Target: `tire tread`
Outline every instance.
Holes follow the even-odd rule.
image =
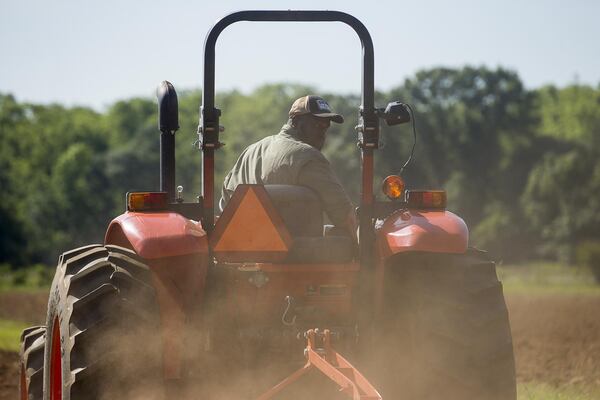
[[[26,328],[21,335],[21,339],[20,362],[25,372],[26,386],[25,390],[27,390],[29,400],[41,400],[43,393],[43,378],[44,356],[46,326],[36,326],[34,327]]]

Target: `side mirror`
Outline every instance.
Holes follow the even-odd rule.
[[[401,102],[395,101],[397,102],[390,102],[385,109],[380,115],[386,122],[388,126],[392,126],[404,123],[411,122],[411,116],[407,106]]]
[[[167,81],[162,81],[157,89],[159,130],[166,133],[166,132],[173,133],[179,129],[178,114],[178,101],[176,92],[172,84]]]

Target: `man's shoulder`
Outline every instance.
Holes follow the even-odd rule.
[[[322,159],[324,157],[320,151],[312,146],[289,135],[284,133],[279,133],[279,134],[272,136],[272,144],[274,148],[281,151],[293,154],[306,159]]]

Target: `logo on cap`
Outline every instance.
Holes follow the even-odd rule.
[[[320,111],[323,111],[332,112],[330,107],[328,103],[325,100],[321,99],[316,99],[316,103]]]

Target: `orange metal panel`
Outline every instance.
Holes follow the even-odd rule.
[[[355,262],[344,264],[272,264],[268,263],[247,264],[250,265],[254,265],[259,269],[265,272],[300,272],[304,273],[319,272],[340,273],[349,272],[357,272],[360,268],[359,264]]]
[[[105,237],[105,244],[113,244],[133,249],[137,254],[146,259],[152,259],[179,256],[187,254],[208,253],[208,243],[207,236],[200,223],[188,219],[175,212],[156,212],[150,213],[126,212],[113,220],[110,224]]]
[[[240,323],[264,324],[272,322],[273,318],[281,317],[282,307],[286,296],[291,296],[300,304],[307,307],[316,307],[329,318],[337,321],[350,319],[352,314],[352,297],[356,282],[359,266],[355,263],[349,264],[246,264],[241,271],[233,265],[226,267],[221,266],[217,268],[227,268],[228,273],[224,278],[227,282],[226,304],[230,313],[238,318]],[[269,280],[262,286],[258,287],[249,280],[253,273],[260,273]],[[334,288],[334,293],[322,291],[329,288]]]
[[[377,232],[377,239],[380,256],[384,258],[397,253],[412,251],[418,251],[442,253],[464,253],[468,245],[468,228],[461,218],[449,211],[407,210],[409,211],[399,211],[388,218]]]

